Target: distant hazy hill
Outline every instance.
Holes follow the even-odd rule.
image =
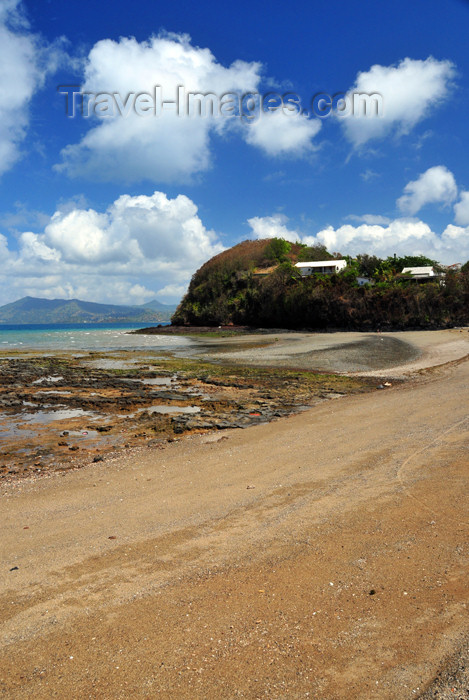
[[[168,313],[172,313],[176,309],[176,305],[167,305],[155,299],[142,305],[135,308],[142,309],[147,309],[155,311],[160,311]]]
[[[27,296],[17,301],[0,307],[0,324],[33,324],[76,323],[91,322],[97,323],[106,322],[151,322],[168,321],[175,310],[174,306],[166,305],[156,300],[151,301],[141,306],[131,306],[104,304],[83,301],[76,299],[69,300],[61,299],[41,299]]]

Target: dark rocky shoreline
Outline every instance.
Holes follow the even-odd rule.
[[[78,358],[69,356],[12,358],[0,360],[0,478],[14,478],[72,468],[94,461],[100,461],[115,450],[147,444],[159,445],[188,433],[247,427],[289,415],[323,400],[375,388],[377,381],[291,370],[221,366],[185,359],[130,358],[125,354],[101,358],[92,353]]]

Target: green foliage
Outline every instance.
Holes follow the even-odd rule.
[[[284,239],[280,238],[273,238],[267,246],[266,249],[266,257],[273,261],[282,262],[286,260],[288,254],[291,250],[292,244]]]
[[[420,255],[418,256],[388,257],[383,263],[396,274],[401,273],[405,267],[416,267],[431,266],[439,268],[439,263],[425,256]]]
[[[315,262],[325,260],[329,260],[334,258],[334,256],[330,254],[325,246],[320,244],[315,244],[314,246],[310,246],[302,245],[301,249],[298,255],[298,262]]]
[[[356,279],[360,274],[360,266],[357,260],[355,260],[349,256],[344,257],[347,261],[347,267],[339,273],[341,277],[347,280],[352,284],[356,283]]]
[[[358,265],[359,276],[373,278],[379,270],[383,260],[377,256],[373,256],[366,254],[362,254],[357,256],[356,260]]]

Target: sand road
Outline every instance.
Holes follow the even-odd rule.
[[[301,414],[245,430],[188,438],[159,449],[140,449],[62,476],[2,486],[0,694],[7,698],[215,698],[405,699],[419,697],[455,652],[464,659],[468,626],[469,537],[468,477],[469,467],[469,361],[460,361],[429,372],[399,387],[325,402]],[[462,677],[453,682],[458,690],[447,697],[466,697]]]

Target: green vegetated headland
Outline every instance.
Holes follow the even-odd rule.
[[[389,257],[385,259],[365,254],[353,258],[330,253],[321,245],[310,247],[276,238],[264,240],[245,241],[210,259],[194,274],[187,292],[172,318],[172,325],[208,326],[237,325],[299,329],[345,329],[354,330],[441,328],[469,324],[469,262],[460,267],[445,267],[423,256]],[[338,273],[301,275],[297,262],[340,259],[347,260],[347,267]],[[401,273],[405,267],[431,266],[436,275],[428,279],[420,279]]]

